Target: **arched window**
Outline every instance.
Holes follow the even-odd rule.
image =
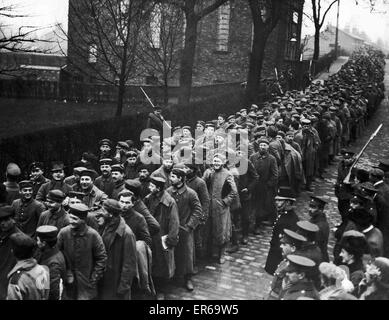
[[[160,4],[157,4],[153,10],[151,14],[150,28],[151,34],[151,46],[154,48],[159,49],[161,45],[161,28],[162,12],[162,8]]]

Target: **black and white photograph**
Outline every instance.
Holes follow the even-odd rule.
[[[127,300],[144,301],[144,318],[239,317],[250,312],[240,304],[245,300],[260,302],[279,300],[389,300],[389,0],[0,0],[0,300]]]

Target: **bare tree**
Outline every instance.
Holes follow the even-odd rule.
[[[145,71],[151,74],[157,74],[159,83],[163,85],[164,89],[164,104],[168,105],[168,91],[171,80],[174,78],[178,71],[182,49],[182,43],[184,16],[181,10],[172,4],[166,3],[156,5],[149,25],[146,25],[144,35],[142,38],[139,53],[139,59]]]
[[[289,5],[289,1],[281,0],[248,0],[252,15],[254,32],[254,38],[250,57],[246,91],[246,102],[251,103],[256,101],[260,91],[261,75],[267,40],[274,29],[280,20],[286,13]]]
[[[126,83],[140,74],[139,68],[137,68],[137,52],[140,41],[142,28],[148,20],[155,5],[155,1],[129,0],[69,0],[69,20],[67,33],[63,30],[68,42],[68,63],[82,74],[97,82],[113,85],[117,88],[117,103],[116,116],[122,116],[123,104]]]
[[[166,0],[166,2],[176,5],[179,8],[184,12],[185,20],[186,24],[184,46],[182,53],[180,65],[180,74],[179,78],[180,82],[180,87],[179,104],[183,105],[187,105],[190,101],[192,82],[193,70],[198,32],[197,28],[200,21],[202,19],[230,0]]]
[[[24,13],[20,5],[8,1],[0,1],[0,51],[7,52],[45,53],[48,51],[39,47],[39,43],[45,42],[49,42],[51,41],[39,39],[35,33],[48,27],[42,25],[41,27],[25,25],[15,27],[14,22],[19,19],[23,19],[29,17],[29,14]],[[0,73],[7,73],[12,74],[12,72],[20,70],[19,66],[16,61],[13,63],[0,63]]]

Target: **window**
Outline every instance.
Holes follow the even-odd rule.
[[[229,35],[230,13],[231,9],[229,3],[227,3],[219,7],[218,12],[218,16],[217,37],[217,51],[227,52],[228,50]]]
[[[118,46],[123,46],[124,44],[123,39],[126,39],[127,35],[127,30],[126,21],[127,23],[126,15],[128,14],[129,10],[130,0],[120,0],[118,8],[117,21],[117,26],[115,26],[115,33],[116,39],[115,44]]]
[[[97,45],[95,44],[91,44],[89,48],[89,55],[88,62],[91,63],[96,63],[97,61]]]
[[[287,35],[286,40],[285,59],[290,60],[295,60],[299,57],[297,57],[297,52],[298,44],[299,42],[297,38],[298,36],[299,26],[300,16],[299,12],[298,12],[294,10],[290,12],[290,17],[288,25]]]
[[[154,48],[159,49],[161,45],[161,28],[162,12],[161,5],[156,5],[156,6],[151,14],[150,30],[151,32],[151,46]]]

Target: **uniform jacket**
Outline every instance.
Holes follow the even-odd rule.
[[[130,227],[133,232],[135,236],[137,241],[145,241],[148,246],[151,247],[151,238],[145,218],[139,213],[137,212],[132,208],[130,208],[122,214],[122,216],[127,225]]]
[[[370,248],[372,256],[375,257],[382,257],[384,253],[383,246],[384,243],[383,236],[382,232],[377,228],[373,226],[370,227],[362,231],[365,236]]]
[[[315,169],[316,153],[320,145],[320,139],[318,135],[312,129],[306,132],[300,131],[295,135],[295,141],[299,143],[302,153],[302,160],[304,165],[304,169],[306,177],[313,176]]]
[[[81,230],[75,231],[69,226],[61,229],[58,235],[58,248],[64,253],[67,263],[67,270],[70,271],[74,278],[73,286],[67,283],[67,295],[70,299],[83,300],[89,300],[97,297],[97,282],[102,276],[106,266],[107,256],[103,241],[97,231],[85,225]]]
[[[53,213],[51,210],[44,211],[41,215],[38,221],[37,227],[44,225],[51,225],[57,227],[59,231],[60,230],[68,225],[69,225],[70,221],[68,214],[64,209],[65,208],[61,207],[58,212]]]
[[[158,222],[160,226],[159,233],[153,236],[152,242],[153,264],[152,269],[153,276],[168,279],[172,277],[175,271],[174,248],[178,244],[179,227],[180,223],[177,205],[174,199],[165,191],[164,191],[158,195],[148,195],[145,200],[145,203],[150,210],[150,212]],[[162,245],[161,237],[166,235],[166,243],[169,248],[165,250]]]
[[[9,238],[12,234],[17,233],[22,233],[15,225],[6,233],[0,233],[0,291],[0,300],[5,300],[7,295],[8,278],[8,274],[16,264],[16,259],[11,251],[11,243]]]
[[[68,195],[70,191],[73,191],[73,187],[68,185],[63,181],[56,181],[52,180],[48,182],[43,184],[39,189],[36,198],[36,200],[43,202],[47,200],[47,196],[50,190],[60,190],[67,195]]]
[[[177,203],[180,224],[179,241],[175,249],[176,275],[182,276],[184,275],[193,273],[193,261],[194,253],[193,255],[194,246],[193,231],[199,225],[203,215],[200,201],[195,191],[188,187],[185,184],[179,189],[171,187],[166,190]]]
[[[101,203],[108,199],[108,196],[94,185],[92,185],[92,187],[90,191],[83,197],[83,203],[89,207],[89,208],[93,208],[95,204],[103,204]],[[77,185],[73,185],[74,190],[79,192],[83,192],[83,190],[79,187]]]
[[[209,213],[210,200],[207,188],[205,181],[201,178],[197,176],[187,180],[187,185],[196,192],[199,198],[202,208],[203,215],[202,216],[201,223],[203,224],[208,219]]]
[[[50,274],[50,290],[48,300],[61,300],[61,293],[62,287],[66,280],[66,264],[65,259],[63,253],[59,250],[57,246],[47,249],[43,251],[40,251],[37,260],[40,265],[44,265],[48,267]]]
[[[23,201],[22,199],[18,199],[13,201],[12,206],[14,214],[14,219],[18,228],[23,232],[31,237],[34,237],[37,226],[38,221],[42,212],[45,210],[45,206],[40,202],[34,199],[30,199],[29,201]]]
[[[311,298],[315,300],[320,300],[319,295],[312,282],[306,279],[305,279],[295,284],[292,284],[283,294],[281,300],[296,300],[301,297],[307,297]]]
[[[125,184],[124,180],[116,183],[115,184],[114,189],[111,196],[112,199],[119,200],[119,193],[125,190]]]
[[[230,209],[236,199],[239,199],[237,187],[233,176],[230,171],[224,168],[216,172],[213,168],[206,170],[203,177],[208,189],[210,200],[210,206],[209,213],[212,220],[212,236],[215,245],[220,246],[227,243],[230,239],[232,230],[231,215]]]
[[[297,193],[298,189],[300,183],[304,183],[304,170],[301,155],[292,147],[288,144],[285,144],[285,155],[283,164],[288,177],[289,183],[295,193]]]
[[[24,260],[18,261],[8,275],[9,281],[7,297],[7,300],[48,300],[50,287],[50,276],[48,268],[45,266],[39,265],[35,259],[31,258]]]
[[[50,180],[43,176],[41,176],[36,180],[31,180],[33,184],[33,198],[36,198],[39,188],[44,184],[48,182],[50,182]]]
[[[239,171],[237,168],[233,168],[231,171],[232,174],[238,176],[238,180],[237,187],[238,192],[240,201],[246,201],[250,200],[253,193],[255,189],[257,182],[258,184],[259,177],[253,163],[249,160],[247,160],[247,171],[245,174],[239,175]],[[247,188],[247,192],[243,192],[241,191]]]
[[[112,194],[114,190],[115,186],[115,182],[114,184],[111,174],[109,177],[105,178],[105,177],[101,175],[94,181],[94,185],[108,196],[108,198],[112,198]]]
[[[288,229],[294,231],[298,228],[296,224],[299,220],[298,217],[293,208],[288,208],[288,210],[283,210],[278,212],[278,215],[274,224],[270,244],[270,249],[267,257],[265,269],[266,272],[272,275],[275,271],[277,267],[283,259],[282,255],[282,251],[280,247],[280,236],[283,232],[284,229]]]
[[[317,235],[317,243],[322,252],[324,262],[329,262],[328,249],[329,229],[329,225],[326,216],[324,212],[319,212],[321,213],[317,213],[314,217],[311,217],[310,222],[315,224],[319,227],[319,231]]]
[[[160,230],[160,226],[157,220],[151,214],[149,210],[142,200],[140,199],[139,199],[135,201],[133,209],[134,210],[139,213],[145,218],[148,228],[150,235],[153,236],[156,234],[158,234]]]
[[[107,259],[106,268],[98,286],[99,290],[99,298],[103,300],[129,300],[131,296],[131,287],[134,279],[137,275],[137,263],[136,240],[135,236],[130,227],[125,223],[124,219],[120,217],[119,223],[117,226],[105,228],[102,234],[102,238],[107,252]]]
[[[164,170],[164,166],[163,165],[160,167],[151,174],[152,177],[161,177],[165,179],[166,180],[165,184],[164,189],[166,189],[171,186],[171,183],[169,177],[170,173]]]

